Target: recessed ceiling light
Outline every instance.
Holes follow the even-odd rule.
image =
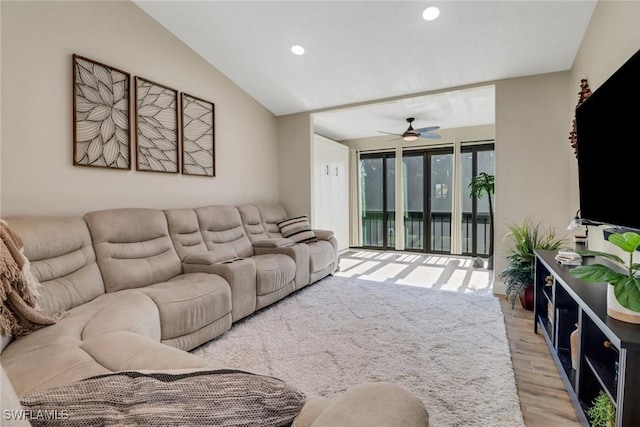
[[[423,18],[428,21],[430,21],[434,20],[438,17],[440,12],[438,8],[436,7],[429,7],[423,11]]]
[[[302,55],[305,53],[305,49],[302,46],[298,45],[293,45],[291,48],[292,53],[293,53],[296,55]]]

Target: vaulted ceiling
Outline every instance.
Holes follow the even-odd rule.
[[[417,127],[436,125],[444,128],[483,124],[492,119],[493,98],[492,87],[456,91],[431,97],[415,96],[424,93],[496,80],[566,70],[570,70],[596,4],[596,0],[578,1],[313,1],[176,1],[134,0],[137,5],[276,115],[312,111],[401,97],[409,99],[338,112],[329,112],[317,115],[317,127],[330,137],[340,139],[378,135],[379,130],[402,132],[406,117],[415,117]],[[437,20],[427,21],[421,15],[428,6],[437,6],[441,12]],[[306,54],[297,56],[289,49],[294,45],[303,45]]]

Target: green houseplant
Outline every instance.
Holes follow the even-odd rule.
[[[616,409],[613,403],[605,393],[601,390],[590,406],[587,410],[587,414],[590,420],[592,427],[612,427],[615,425]]]
[[[588,282],[604,282],[609,283],[607,310],[608,315],[617,319],[633,323],[640,323],[640,278],[638,274],[640,270],[640,264],[634,263],[633,255],[640,245],[640,234],[633,232],[627,232],[620,234],[614,233],[609,236],[608,241],[629,255],[626,262],[619,256],[608,252],[584,250],[576,251],[582,256],[597,256],[607,259],[624,268],[616,269],[600,263],[578,266],[569,271],[572,276]]]
[[[494,193],[494,183],[495,179],[494,175],[491,175],[484,172],[481,173],[473,177],[469,185],[471,192],[471,196],[474,196],[479,199],[483,197],[486,194],[488,198],[488,203],[490,219],[490,225],[489,254],[487,262],[487,269],[493,269],[494,234],[494,216],[493,211],[492,196]]]
[[[509,231],[504,237],[508,247],[507,258],[508,266],[499,273],[499,277],[503,280],[506,286],[506,297],[511,300],[513,308],[516,298],[520,297],[523,308],[533,310],[533,297],[532,293],[534,278],[535,257],[534,250],[539,249],[557,250],[565,243],[565,239],[556,235],[555,227],[543,228],[541,223],[534,223],[531,219],[527,219],[521,224],[512,224],[507,227]]]

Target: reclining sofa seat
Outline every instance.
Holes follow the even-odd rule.
[[[254,205],[244,205],[239,208],[245,228],[252,242],[258,245],[264,240],[283,239],[278,223],[289,218],[284,208],[279,204],[258,204]],[[308,248],[308,268],[309,278],[307,284],[313,283],[336,272],[339,267],[337,241],[332,232],[327,230],[313,229],[319,241],[302,244]]]
[[[111,248],[112,255],[102,253],[102,265],[98,262],[87,223],[82,217],[15,217],[5,219],[23,240],[25,256],[30,260],[31,271],[41,284],[39,303],[45,315],[65,310],[68,315],[57,323],[40,329],[7,343],[4,336],[0,350],[1,392],[4,409],[20,409],[17,396],[65,385],[94,376],[120,371],[149,371],[172,372],[197,369],[225,369],[189,353],[161,343],[161,313],[155,300],[139,288],[110,291],[106,288],[100,268],[115,268],[132,263],[142,268],[155,266],[162,256],[158,249],[166,249],[164,231],[156,239],[147,229],[147,240],[137,241],[127,232],[103,242],[101,252]],[[308,393],[304,408],[294,422],[292,427],[350,427],[374,425],[381,427],[428,427],[428,413],[422,402],[403,387],[387,383],[370,383],[354,386],[333,400]],[[112,211],[104,214],[93,213],[93,230],[105,237],[106,233],[102,226],[120,227],[125,216],[133,222],[124,228],[141,227],[140,219],[158,221],[157,215],[138,211],[139,218],[129,213]],[[200,245],[197,233],[183,233],[184,247]],[[123,253],[129,257],[117,261]],[[157,222],[152,228],[162,229]]]
[[[181,262],[170,237],[165,214],[160,210],[137,208],[126,208],[88,212],[84,217],[90,231],[98,264],[102,273],[106,291],[111,292],[133,289],[150,297],[158,307],[160,323],[161,342],[183,350],[190,350],[227,331],[231,326],[231,291],[227,282],[220,276],[204,273],[183,273]]]
[[[43,313],[49,315],[64,311],[68,314],[56,324],[42,328],[9,343],[1,355],[2,367],[10,379],[15,392],[19,395],[64,385],[93,376],[124,370],[197,368],[211,365],[196,356],[160,343],[161,331],[158,307],[149,296],[134,289],[107,294],[97,262],[88,227],[82,217],[16,217],[5,219],[9,225],[23,240],[25,256],[30,260],[31,271],[41,284],[38,301]]]
[[[292,257],[279,253],[271,253],[255,254],[249,240],[244,231],[238,210],[232,206],[209,206],[192,209],[179,209],[165,210],[171,235],[176,249],[182,260],[183,272],[203,272],[217,274],[225,278],[230,285],[232,298],[232,321],[234,322],[281,299],[295,290],[296,265]]]

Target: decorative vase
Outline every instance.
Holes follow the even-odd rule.
[[[578,324],[575,324],[576,328],[570,335],[570,341],[571,361],[572,369],[577,370],[578,362],[578,347],[579,333]]]
[[[607,314],[611,317],[615,319],[629,323],[640,324],[640,312],[633,311],[626,308],[619,303],[615,295],[614,289],[614,285],[610,284],[607,287]]]
[[[522,307],[527,310],[532,311],[534,307],[534,295],[533,286],[527,285],[524,289],[519,295],[519,297]]]

